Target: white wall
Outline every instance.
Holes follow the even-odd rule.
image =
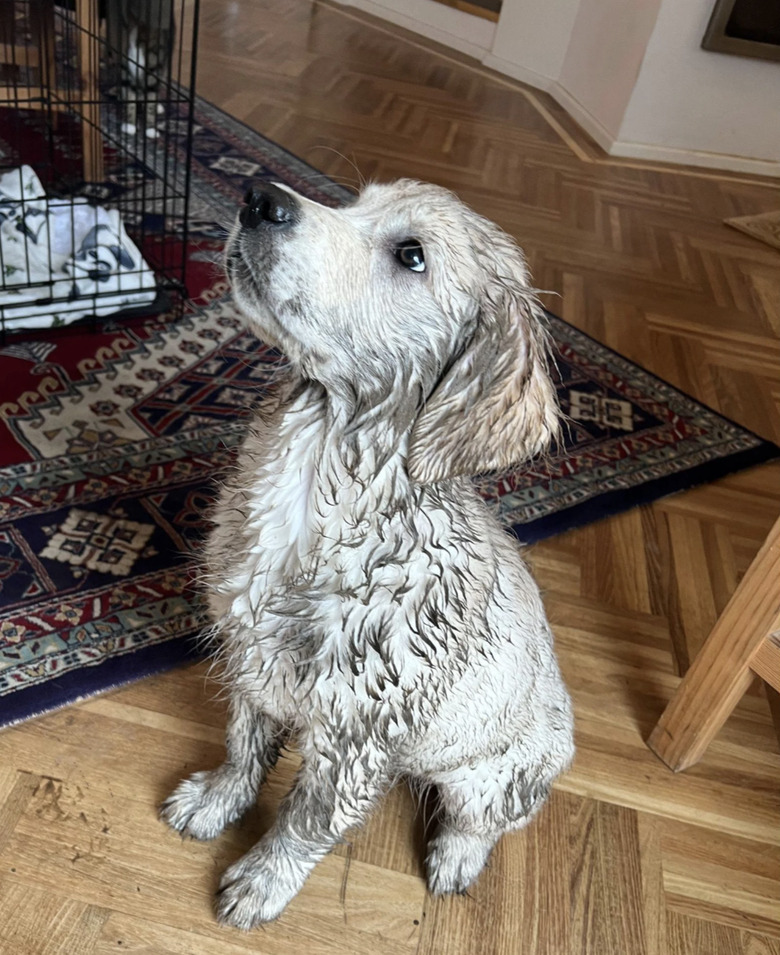
[[[482,61],[489,66],[543,89],[550,89],[559,77],[577,15],[580,0],[504,0],[491,51]]]
[[[613,140],[617,138],[625,111],[632,94],[662,0],[636,0],[630,3],[625,0],[581,0],[558,80],[559,86],[599,123]]]
[[[712,8],[713,0],[664,0],[635,86],[619,129],[615,151],[621,154],[703,163],[720,153],[721,163],[728,164],[728,157],[743,157],[780,163],[780,63],[701,50],[700,45]]]

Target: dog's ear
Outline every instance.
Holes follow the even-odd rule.
[[[520,286],[501,285],[495,294],[483,300],[473,335],[442,376],[412,428],[407,463],[409,477],[416,483],[429,484],[460,475],[473,475],[486,471],[507,469],[546,449],[558,431],[559,413],[555,390],[548,371],[547,335],[537,316],[533,300]]]

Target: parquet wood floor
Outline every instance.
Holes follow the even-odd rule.
[[[223,711],[199,666],[161,676],[0,734],[0,951],[5,955],[186,955],[373,953],[450,955],[780,955],[780,757],[764,687],[751,690],[698,766],[675,777],[652,755],[643,742],[780,510],[780,466],[773,463],[537,545],[528,554],[544,589],[577,715],[578,757],[536,824],[500,844],[488,872],[469,897],[432,900],[420,880],[421,817],[405,790],[394,791],[369,827],[318,867],[300,897],[277,924],[249,935],[218,928],[209,902],[220,871],[258,838],[295,766],[285,760],[246,823],[211,844],[183,843],[158,823],[154,808],[183,774],[221,761]],[[776,181],[606,158],[550,99],[415,37],[327,2],[296,0],[202,0],[200,93],[333,176],[355,176],[343,153],[368,177],[416,176],[444,183],[520,238],[550,309],[645,367],[768,438],[780,441],[780,253],[722,225],[726,217],[770,211],[780,200]]]

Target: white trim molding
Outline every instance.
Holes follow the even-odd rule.
[[[592,113],[587,110],[570,92],[559,83],[555,82],[550,87],[548,91],[556,101],[575,121],[605,152],[610,153],[615,143],[615,138]]]
[[[726,154],[660,146],[649,144],[628,142],[616,140],[607,151],[612,156],[691,166],[710,168],[761,176],[780,178],[780,162]]]
[[[564,87],[556,82],[542,86],[575,121],[608,155],[620,158],[628,158],[662,163],[709,168],[752,175],[780,178],[780,162],[726,154],[681,148],[666,147],[650,144],[625,141],[616,138]],[[524,79],[530,85],[536,85],[529,79]]]
[[[489,52],[481,58],[482,64],[488,68],[540,90],[551,92],[556,80],[513,62],[497,56]]]

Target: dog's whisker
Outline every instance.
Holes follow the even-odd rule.
[[[361,190],[368,183],[354,160],[349,158],[341,152],[333,147],[324,144],[320,144],[312,148],[316,150],[319,149],[329,151],[340,157],[354,169],[357,176],[357,181]]]
[[[360,181],[349,177],[333,175],[315,174],[304,174],[301,179],[315,186],[319,181],[328,184],[335,183],[345,188],[351,189],[357,197],[360,193],[361,185]]]

